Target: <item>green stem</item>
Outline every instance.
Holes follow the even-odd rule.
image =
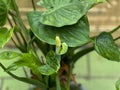
[[[120,36],[116,38],[113,40],[115,41],[117,40],[120,39]]]
[[[20,77],[19,77],[8,71],[7,70],[7,74],[8,74],[12,77],[18,80],[26,83],[35,85],[41,88],[42,90],[46,90],[47,87],[42,83],[37,80],[28,78]],[[4,71],[5,70],[7,69],[4,67],[5,66],[0,63],[0,65]]]
[[[15,25],[20,27],[18,23],[16,22],[19,21],[14,18],[17,16],[14,15],[10,12],[9,12],[12,17],[13,21],[14,21]],[[21,31],[19,32],[22,39],[24,43],[24,47],[25,46],[27,45],[26,41],[22,32]]]
[[[67,89],[65,90],[70,90],[70,84],[72,71],[73,65],[73,63],[70,63],[68,72],[67,85]]]
[[[108,33],[110,33],[111,34],[118,30],[120,27],[120,25],[118,26]]]
[[[16,38],[17,39],[20,46],[22,46],[22,43],[17,33],[15,31],[14,34]]]
[[[16,13],[17,19],[24,32],[26,39],[26,43],[28,41],[30,37],[29,38],[29,34],[28,31],[23,22],[21,18],[21,16],[17,6],[15,0],[12,0],[12,3]]]
[[[56,90],[61,90],[60,81],[59,75],[57,73],[56,78]]]
[[[87,48],[78,52],[73,56],[72,61],[75,63],[78,59],[84,55],[85,55],[90,52],[94,50],[94,46]]]
[[[31,0],[34,11],[36,11],[36,9],[34,1],[35,0]]]
[[[26,70],[24,66],[23,69],[23,70],[26,77],[28,78],[28,75]]]

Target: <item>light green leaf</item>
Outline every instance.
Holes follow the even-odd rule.
[[[78,23],[70,26],[59,27],[58,29],[58,27],[54,27],[41,24],[39,20],[39,18],[41,14],[40,12],[30,12],[32,13],[28,13],[28,20],[31,27],[32,31],[35,35],[36,37],[44,42],[54,45],[56,44],[55,38],[57,37],[55,36],[59,36],[61,40],[62,44],[64,41],[69,47],[73,47],[80,46],[90,41],[89,36],[89,25],[88,21],[86,17],[84,17],[81,19],[80,19]]]
[[[40,67],[38,67],[38,69],[42,74],[46,75],[50,75],[57,72],[59,70],[60,66],[60,62],[57,58],[57,57],[54,52],[55,51],[51,51],[47,54],[46,59],[46,65],[44,65]]]
[[[13,28],[9,30],[6,29],[8,28],[0,28],[0,48],[3,48],[4,46],[9,40],[12,36],[14,29],[15,28]]]
[[[37,68],[39,72],[43,74],[44,75],[50,75],[56,72],[55,71],[55,70],[48,65],[44,65],[42,66]]]
[[[115,88],[116,86],[116,90],[120,90],[120,80],[119,80],[117,82],[116,80]]]
[[[16,61],[7,68],[7,71],[14,70],[15,70],[20,67],[26,66],[30,68],[31,69],[37,66],[38,65],[40,65],[40,63],[39,63],[34,55],[29,53],[23,53],[17,61]]]
[[[98,3],[101,2],[106,1],[104,0],[40,0],[40,2],[38,2],[38,6],[39,5],[45,8],[46,9],[39,18],[39,19],[42,24],[54,26],[58,27],[62,27],[62,26],[75,24],[81,17],[82,19],[82,15],[83,17],[93,5]]]
[[[97,38],[96,36],[95,43],[95,49],[97,52],[99,54],[105,58],[106,58],[113,61],[120,61],[120,52],[115,43],[113,40],[112,36],[108,33],[106,32],[102,32]]]
[[[5,52],[1,52],[0,55],[0,60],[11,60],[17,57],[20,57],[21,55],[21,54],[16,52],[10,51],[3,51]]]

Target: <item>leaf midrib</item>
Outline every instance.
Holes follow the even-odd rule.
[[[47,12],[43,13],[44,16],[44,14],[47,15],[48,15],[55,12],[56,11],[64,7],[66,7],[72,5],[79,4],[76,2],[72,3],[70,3],[62,5],[61,5],[58,7],[56,7],[50,11],[49,10],[46,10],[50,12],[45,13]]]

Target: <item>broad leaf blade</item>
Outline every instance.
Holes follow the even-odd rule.
[[[41,23],[44,24],[53,26],[60,27],[62,26],[75,24],[81,17],[82,19],[82,15],[83,17],[93,5],[98,3],[101,2],[106,1],[104,0],[39,0],[41,1],[37,4],[41,6],[42,6],[46,9],[42,14],[39,20],[40,20]]]
[[[73,47],[82,45],[90,41],[89,36],[89,25],[88,21],[86,17],[84,17],[81,19],[80,19],[78,23],[70,26],[58,27],[60,28],[50,26],[44,25],[40,23],[39,18],[41,14],[40,12],[30,12],[32,13],[28,13],[28,20],[31,27],[32,31],[38,39],[39,39],[47,43],[54,45],[56,44],[55,41],[56,36],[59,36],[61,40],[61,42],[65,42],[68,46]]]
[[[12,28],[11,30],[7,30],[7,28],[0,28],[0,48],[3,48],[4,46],[9,40],[12,36],[14,29]]]
[[[97,38],[96,36],[95,43],[95,49],[97,52],[99,54],[105,58],[106,58],[113,61],[120,61],[120,52],[117,47],[114,41],[113,40],[112,36],[110,34],[106,32],[102,32]]]

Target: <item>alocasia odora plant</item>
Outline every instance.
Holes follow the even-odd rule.
[[[89,22],[87,16],[88,11],[96,5],[100,3],[107,2],[107,0],[42,0],[38,0],[38,4],[34,3],[34,0],[30,0],[33,6],[33,11],[27,13],[27,18],[30,28],[27,28],[22,19],[19,11],[19,7],[16,5],[17,1],[13,0],[0,0],[0,48],[4,48],[6,43],[11,39],[17,49],[19,49],[19,52],[6,50],[0,53],[0,60],[10,60],[14,61],[12,64],[7,67],[6,67],[1,63],[0,62],[0,66],[11,76],[16,79],[33,85],[36,86],[36,90],[38,89],[43,90],[80,90],[80,88],[77,84],[75,80],[73,73],[72,75],[72,70],[76,61],[78,60],[84,55],[94,50],[100,55],[109,60],[120,62],[120,52],[116,44],[115,45],[115,41],[119,39],[120,37],[118,37],[114,39],[113,38],[111,34],[120,29],[120,25],[114,29],[109,32],[103,32],[98,35],[99,36],[91,37],[89,36],[90,34]],[[16,70],[20,67],[25,67],[29,68],[31,73],[31,77],[23,77],[17,76],[10,71]],[[41,11],[34,6],[37,5],[43,8]],[[119,90],[119,80],[116,84],[116,89]],[[9,22],[11,28],[6,27],[6,22]],[[87,46],[86,48],[82,48],[83,46]],[[89,42],[91,44],[88,46]]]

